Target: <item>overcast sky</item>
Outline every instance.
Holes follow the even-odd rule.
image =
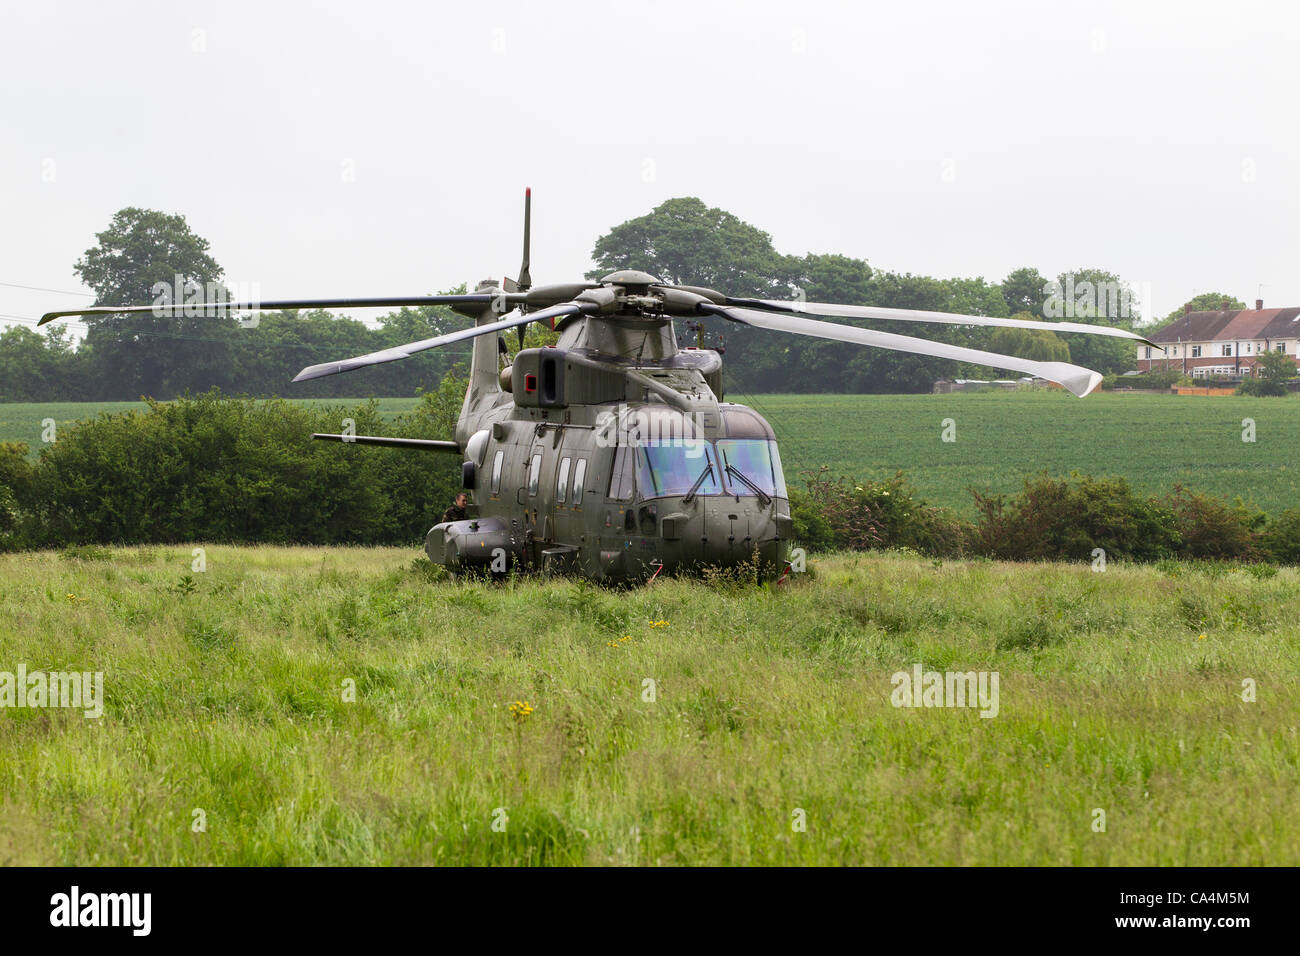
[[[6,3],[0,38],[0,315],[30,317],[84,298],[11,288],[12,284],[85,292],[71,268],[119,208],[132,205],[183,214],[235,283],[258,283],[262,297],[419,294],[518,271],[522,187],[534,187],[533,276],[538,283],[581,278],[597,236],[673,196],[696,195],[769,232],[780,252],[841,252],[896,271],[997,280],[1027,264],[1050,276],[1079,265],[1108,268],[1146,291],[1157,316],[1210,289],[1277,306],[1300,306],[1300,63],[1294,50],[1300,6],[1286,3],[821,3],[814,2],[601,4],[125,2]]]

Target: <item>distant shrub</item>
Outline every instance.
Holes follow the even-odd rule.
[[[449,375],[440,390],[426,394],[412,413],[385,422],[373,401],[356,407],[308,407],[288,402],[225,398],[217,390],[164,403],[150,401],[148,410],[102,415],[61,432],[59,441],[43,449],[34,466],[25,461],[25,445],[0,445],[0,548],[194,541],[391,544],[417,542],[437,518],[459,484],[458,462],[445,455],[313,441],[312,432],[339,433],[351,418],[357,433],[442,438],[451,437],[465,381]]]
[[[1106,390],[1118,388],[1127,388],[1161,390],[1172,388],[1184,377],[1178,369],[1154,368],[1149,371],[1136,375],[1123,376],[1115,374],[1104,376],[1102,386]]]
[[[1243,504],[1178,486],[1167,496],[1146,497],[1136,494],[1122,477],[1096,478],[1076,473],[1065,479],[1043,474],[1026,479],[1020,493],[991,495],[971,489],[979,516],[973,525],[947,509],[930,507],[918,498],[901,473],[887,481],[855,483],[842,476],[833,479],[826,469],[805,475],[806,491],[791,494],[797,540],[806,547],[857,550],[895,548],[933,556],[987,557],[1008,560],[1092,560],[1094,549],[1101,548],[1108,558],[1158,562],[1171,575],[1193,566],[1210,570],[1251,566],[1260,560],[1300,565],[1300,508],[1286,511],[1270,524],[1266,515]]]
[[[1179,540],[1179,554],[1185,557],[1221,560],[1250,560],[1258,557],[1257,533],[1267,520],[1264,514],[1247,509],[1239,500],[1231,505],[1221,498],[1192,491],[1178,484],[1166,500],[1174,521],[1174,527]]]
[[[27,460],[28,446],[20,442],[2,442],[0,446],[0,550],[8,550],[23,547],[26,541],[26,531],[23,526],[24,516],[21,505],[28,497],[30,490],[32,467]]]
[[[1260,535],[1260,549],[1263,556],[1278,563],[1300,565],[1300,509],[1290,509],[1281,513]]]
[[[833,477],[824,466],[820,471],[804,473],[806,490],[792,499],[792,516],[795,521],[795,536],[810,547],[831,547],[850,550],[865,550],[875,548],[906,548],[930,555],[955,556],[966,553],[971,527],[949,509],[931,506],[921,499],[900,473],[888,480],[853,483],[843,476]]]
[[[1056,479],[1043,475],[1026,479],[1019,495],[986,495],[972,489],[979,515],[975,535],[977,549],[990,556],[1015,560],[1088,560],[1096,547],[1104,550],[1108,557],[1150,561],[1176,552],[1177,540],[1170,511],[1157,500],[1137,496],[1123,478],[1095,478],[1074,474],[1068,479]]]
[[[1289,392],[1285,381],[1273,380],[1263,378],[1247,377],[1242,380],[1236,390],[1236,394],[1259,397],[1277,397],[1286,396]]]

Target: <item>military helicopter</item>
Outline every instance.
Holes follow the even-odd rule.
[[[709,288],[664,283],[646,272],[622,269],[599,280],[534,286],[530,273],[531,190],[525,192],[522,265],[517,280],[483,281],[473,293],[377,298],[208,303],[225,314],[262,310],[446,305],[475,321],[472,327],[365,355],[309,366],[292,380],[299,382],[407,358],[421,351],[473,339],[469,382],[453,441],[316,433],[313,439],[441,452],[461,457],[463,486],[472,496],[466,519],[436,523],[425,538],[429,559],[455,572],[505,572],[513,566],[576,574],[608,582],[645,580],[658,574],[757,563],[769,577],[785,570],[793,531],[786,485],[774,430],[756,410],[723,400],[722,361],[717,349],[678,347],[672,320],[714,318],[753,327],[1008,369],[1055,382],[1081,398],[1100,384],[1100,374],[1065,362],[1042,362],[815,319],[808,315],[1036,329],[1106,335],[1152,344],[1137,334],[1112,327],[801,301],[736,298]],[[166,316],[190,305],[102,306],[44,314],[41,324],[63,317],[145,312]],[[523,348],[525,326],[544,322],[560,335],[554,347]],[[511,358],[501,335],[514,328],[520,348]]]

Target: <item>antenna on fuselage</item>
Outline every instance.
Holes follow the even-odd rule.
[[[518,292],[526,292],[531,287],[530,258],[531,192],[531,187],[526,187],[525,196],[525,203],[522,260],[517,285]],[[525,326],[520,325],[516,330],[519,343],[519,350],[523,349],[525,337]]]
[[[525,194],[525,202],[522,262],[517,283],[519,291],[525,292],[531,287],[530,262],[530,232],[531,210],[531,188],[527,187]]]

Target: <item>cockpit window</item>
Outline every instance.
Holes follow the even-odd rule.
[[[787,492],[776,442],[760,439],[722,439],[717,442],[717,452],[729,493],[741,496],[754,496],[755,491],[751,484],[770,496],[786,498]]]
[[[637,484],[642,496],[647,498],[674,495],[687,495],[693,490],[696,495],[717,495],[721,490],[716,461],[708,442],[689,440],[676,440],[669,442],[637,445]]]

